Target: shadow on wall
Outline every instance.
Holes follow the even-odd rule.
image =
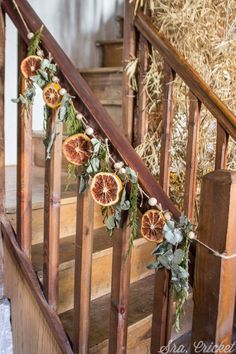
[[[85,67],[98,66],[99,60],[98,50],[95,46],[95,42],[100,39],[112,39],[116,38],[116,26],[115,17],[118,15],[123,15],[124,0],[65,0],[51,0],[49,8],[48,5],[48,0],[39,1],[37,0],[30,0],[31,4],[68,55],[77,67]]]

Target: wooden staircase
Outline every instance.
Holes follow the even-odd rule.
[[[193,306],[192,297],[199,288],[194,289],[187,302],[180,332],[176,333],[172,328],[175,306],[170,295],[170,274],[165,270],[154,272],[145,268],[151,258],[152,244],[139,237],[135,241],[131,256],[126,259],[129,236],[125,228],[120,228],[111,240],[103,226],[100,208],[96,206],[90,216],[89,195],[79,196],[77,192],[77,181],[66,191],[66,161],[62,163],[64,170],[59,178],[53,159],[45,164],[42,134],[34,132],[32,157],[28,152],[23,129],[19,135],[18,168],[24,176],[33,169],[30,187],[25,185],[21,174],[16,180],[16,172],[13,167],[6,168],[6,206],[4,202],[5,186],[2,181],[0,192],[0,218],[5,250],[10,249],[18,266],[23,269],[23,277],[33,289],[34,296],[50,328],[52,336],[59,346],[61,353],[70,353],[124,354],[156,354],[162,345],[166,345],[170,339],[175,343],[190,343]],[[134,20],[131,6],[127,0],[126,9],[124,41],[124,56],[126,60],[138,51],[140,63],[145,64],[144,52],[147,58],[147,41],[160,52],[165,61],[164,74],[163,121],[160,186],[155,180],[131,146],[134,124],[138,125],[138,140],[142,139],[147,124],[143,109],[144,95],[141,89],[138,97],[139,107],[136,113],[133,93],[127,84],[127,78],[124,74],[123,95],[121,89],[122,73],[120,67],[120,55],[117,62],[109,62],[111,46],[121,49],[122,39],[113,43],[103,42],[99,44],[104,51],[103,65],[111,66],[77,71],[45,27],[43,31],[43,45],[45,50],[50,50],[61,71],[61,75],[77,98],[78,111],[82,112],[96,132],[110,140],[112,153],[116,159],[122,159],[138,173],[140,183],[148,195],[156,197],[165,210],[169,210],[177,221],[180,213],[168,197],[171,130],[173,115],[173,81],[175,73],[179,74],[191,90],[190,118],[185,191],[185,212],[191,219],[195,192],[194,183],[197,171],[197,138],[199,131],[200,102],[204,104],[217,120],[218,128],[216,155],[216,168],[223,169],[225,165],[228,136],[236,138],[235,117],[214,94],[183,58],[178,55],[165,38],[160,35],[147,16],[139,12]],[[43,24],[25,0],[16,1],[30,28],[34,33]],[[27,43],[27,35],[16,9],[9,0],[2,0],[1,4],[5,12],[11,17],[22,37]],[[26,221],[32,221],[32,232],[19,235],[16,224],[21,222],[19,215]],[[52,198],[61,191],[60,220]],[[0,175],[4,176],[4,149],[0,143]],[[32,185],[32,199],[24,200]],[[146,211],[147,201],[144,197],[144,204],[140,212]],[[135,34],[137,30],[141,33],[137,44]],[[227,239],[227,231],[221,235],[224,243]],[[59,297],[56,296],[57,282],[59,286]],[[78,241],[80,233],[82,228],[86,229]],[[44,200],[44,189],[49,197]],[[1,116],[0,123],[2,128],[4,121]],[[2,30],[0,39],[5,38]],[[58,136],[63,140],[62,131]],[[190,264],[192,272],[195,264]],[[52,280],[47,284],[47,276]],[[195,258],[195,249],[191,254]],[[218,284],[220,278],[213,281]]]
[[[100,208],[96,206],[94,217],[92,268],[91,309],[91,323],[89,339],[90,347],[90,353],[107,353],[108,347],[109,325],[109,307],[111,287],[111,279],[113,243],[103,224]],[[128,329],[128,353],[137,353],[148,354],[150,350],[154,279],[154,271],[146,268],[150,260],[153,244],[139,237],[135,242],[131,260],[132,264],[130,280],[131,285],[130,290]],[[75,246],[76,204],[76,186],[72,185],[69,191],[65,191],[66,183],[66,174],[62,174],[62,188],[60,234],[59,255],[59,295],[57,311],[71,340],[73,341],[73,316],[75,256],[74,251]],[[43,274],[43,208],[44,168],[33,166],[33,196],[32,219],[32,264],[40,282],[42,282]],[[15,228],[16,222],[16,167],[7,167],[6,171],[7,183],[6,191],[7,198],[6,207],[9,219]],[[186,305],[186,315],[183,321],[184,325],[179,333],[172,331],[172,340],[179,338],[191,329],[192,296]]]

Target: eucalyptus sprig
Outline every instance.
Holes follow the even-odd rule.
[[[37,31],[36,31],[31,40],[29,45],[27,54],[28,56],[32,55],[36,55],[39,48],[39,47],[42,37],[43,26]]]
[[[176,303],[176,311],[174,327],[178,332],[180,328],[180,318],[183,311],[183,305],[188,298],[189,290],[189,249],[191,242],[190,236],[193,231],[194,227],[191,223],[185,216],[181,216],[178,222],[174,221],[173,219],[167,220],[163,230],[164,241],[155,247],[152,253],[155,256],[156,260],[148,265],[148,269],[160,269],[164,267],[171,272],[171,287]]]

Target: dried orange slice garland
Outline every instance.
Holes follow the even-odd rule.
[[[92,196],[95,202],[102,206],[110,206],[114,205],[118,203],[120,199],[120,195],[123,188],[123,187],[122,183],[120,179],[116,174],[112,173],[100,172],[95,175],[92,180],[90,189],[91,191]]]
[[[70,136],[66,139],[63,144],[63,151],[66,158],[69,162],[75,165],[79,166],[83,165],[87,163],[92,154],[93,148],[93,146],[90,139],[87,135],[81,133]]]
[[[21,68],[21,72],[24,77],[25,78],[29,78],[35,75],[36,75],[37,71],[41,68],[42,57],[41,59],[40,57],[35,55],[33,55],[26,57],[21,63],[20,70]]]
[[[165,219],[162,213],[156,209],[150,209],[142,216],[141,225],[141,233],[143,237],[149,241],[159,243],[163,242],[163,230],[165,223]]]
[[[43,51],[39,48],[42,29],[34,34],[29,33],[30,44],[27,57],[21,62],[21,71],[23,76],[27,81],[26,90],[14,102],[21,102],[26,108],[33,104],[36,83],[43,91],[43,96],[46,106],[52,109],[58,108],[58,119],[53,130],[51,137],[48,137],[47,157],[50,158],[50,152],[57,135],[57,125],[66,122],[69,136],[63,143],[63,151],[66,158],[69,162],[69,166],[74,174],[76,166],[83,166],[80,178],[80,193],[86,189],[91,179],[90,191],[95,202],[101,205],[105,223],[108,230],[112,232],[115,228],[119,228],[122,211],[128,211],[129,215],[131,233],[130,238],[132,244],[137,235],[138,221],[138,210],[139,194],[143,200],[144,193],[139,185],[136,173],[122,162],[117,162],[112,165],[107,140],[105,143],[97,139],[92,128],[88,126],[85,117],[75,110],[72,97],[60,86],[58,77],[56,75],[57,69],[50,56],[45,59]],[[152,254],[157,258],[155,262],[149,264],[149,268],[160,268],[164,267],[170,270],[172,278],[172,286],[177,303],[176,320],[176,325],[178,329],[180,316],[184,301],[188,296],[188,254],[190,243],[190,239],[194,237],[193,226],[187,218],[183,216],[178,222],[174,221],[170,213],[162,210],[156,199],[152,197],[147,201],[151,209],[145,212],[141,220],[141,235],[146,239],[157,244]],[[131,184],[131,192],[127,193],[126,188],[127,184]]]
[[[62,97],[59,92],[61,88],[61,86],[57,83],[49,83],[43,90],[43,97],[44,101],[48,107],[53,108],[53,109],[59,107],[61,103]]]

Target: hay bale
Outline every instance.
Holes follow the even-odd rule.
[[[236,0],[152,0],[151,4],[153,21],[159,30],[169,39],[172,44],[188,61],[199,73],[215,92],[226,104],[232,112],[236,113],[236,67],[235,63],[236,51]],[[163,63],[159,54],[153,50],[151,57],[151,66],[144,81],[149,99],[147,108],[150,117],[149,132],[141,145],[137,147],[137,151],[157,178],[159,173],[160,137],[160,130],[161,112]],[[188,94],[188,89],[178,76],[174,83],[175,99],[175,112],[173,138],[173,146],[171,152],[171,177],[170,196],[181,209],[183,205],[183,196],[187,135],[187,125],[189,105]],[[198,207],[198,203],[200,188],[201,177],[214,169],[215,148],[216,140],[216,121],[203,106],[201,112],[200,141],[198,168],[196,211]],[[230,140],[228,155],[228,165],[230,169],[236,170],[236,144]],[[138,1],[137,5],[145,5],[144,1]]]

